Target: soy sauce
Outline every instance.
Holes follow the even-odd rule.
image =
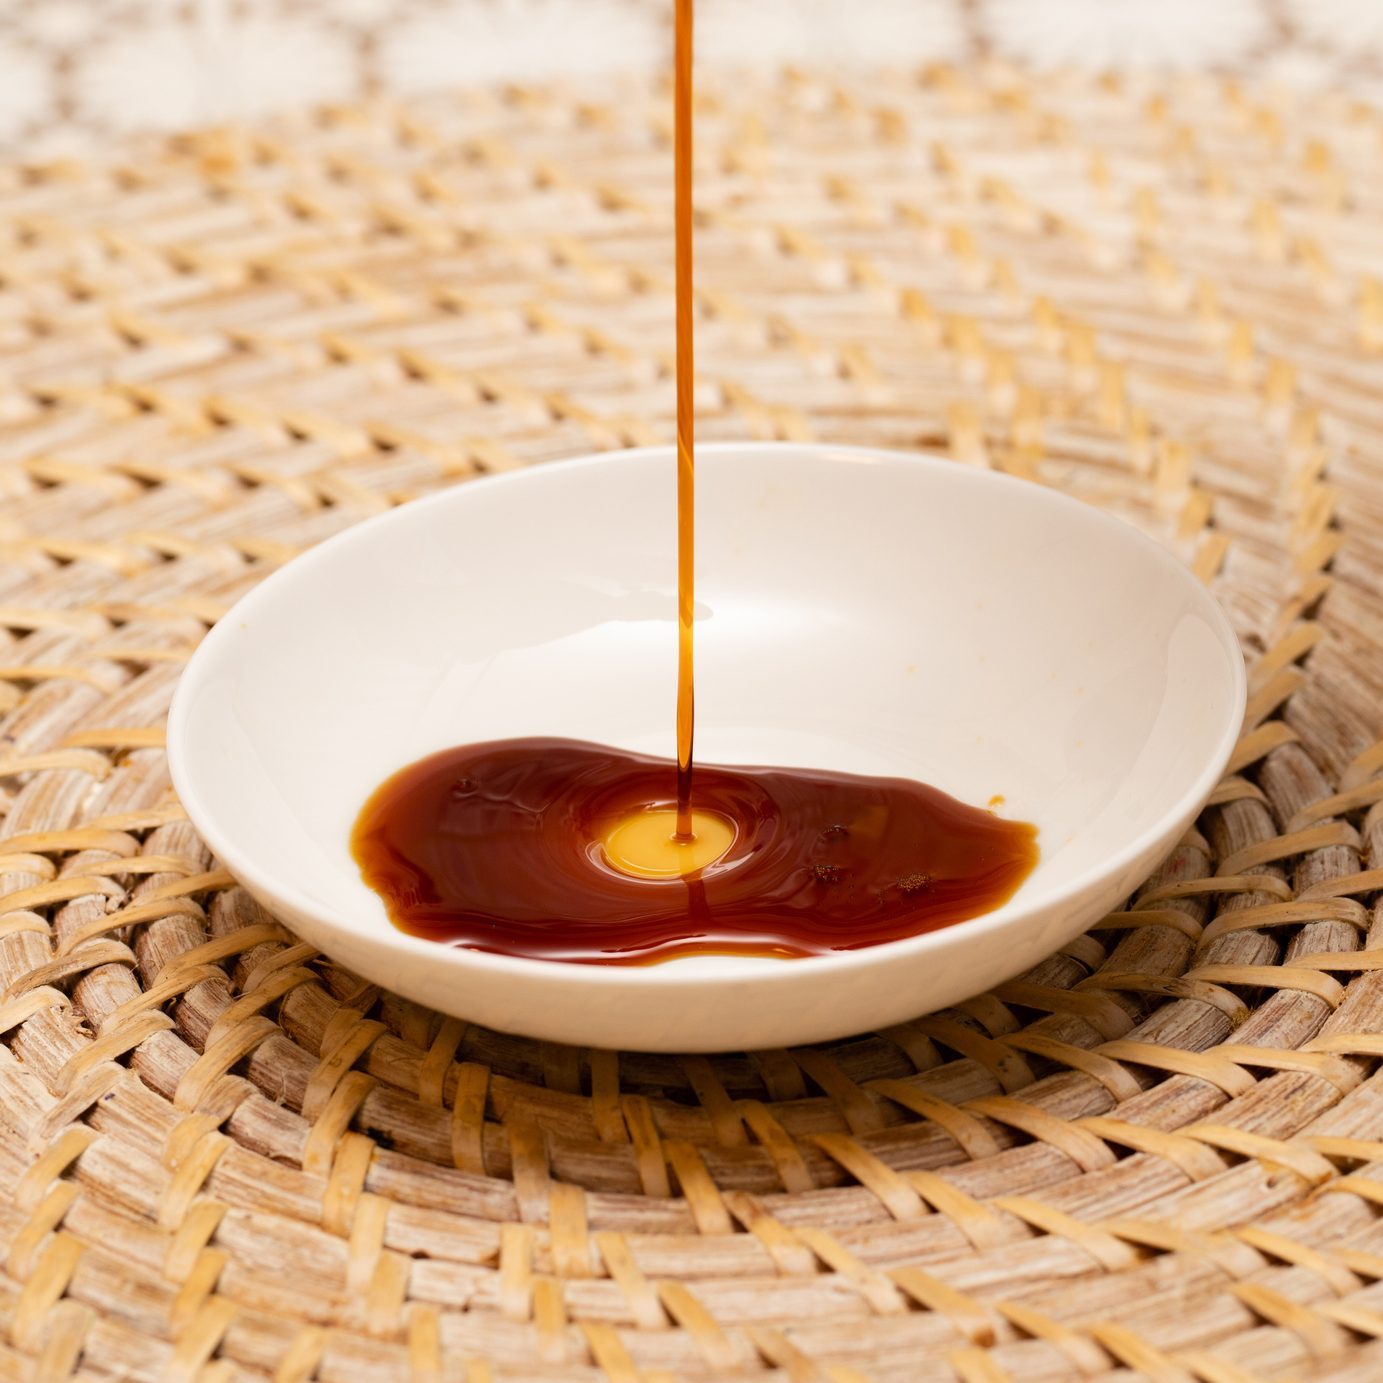
[[[694,523],[695,519],[693,221],[693,82],[692,78],[693,0],[675,0],[674,79],[674,197],[675,341],[678,553],[678,666],[675,728],[677,753],[676,826],[678,838],[687,839],[692,835],[692,804],[694,716]]]
[[[394,924],[413,934],[481,951],[588,963],[631,964],[701,953],[740,953],[792,957],[855,949],[944,927],[992,909],[1011,896],[1037,862],[1036,828],[969,806],[919,782],[812,771],[695,765],[693,656],[695,475],[693,391],[692,0],[674,0],[674,198],[676,346],[678,649],[674,762],[568,740],[526,739],[457,747],[402,769],[373,793],[356,822],[351,845],[365,881],[381,895]]]
[[[798,957],[852,950],[940,928],[993,909],[1009,898],[1037,862],[1036,828],[964,804],[933,787],[901,779],[777,768],[697,766],[697,806],[734,824],[733,842],[717,861],[688,875],[659,879],[633,877],[610,864],[604,842],[632,813],[677,805],[676,763],[565,739],[513,739],[448,749],[405,768],[381,785],[360,814],[351,840],[365,882],[383,897],[392,922],[413,935],[485,952],[586,963],[631,964],[704,953]]]

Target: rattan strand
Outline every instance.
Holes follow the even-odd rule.
[[[170,795],[160,729],[181,664],[229,603],[297,552],[365,516],[477,474],[670,436],[672,319],[668,94],[644,86],[480,92],[399,108],[384,104],[117,150],[102,164],[0,169],[0,807],[0,1377],[41,1379],[552,1381],[744,1378],[800,1383],[1032,1380],[1366,1380],[1383,1374],[1383,928],[1380,574],[1383,570],[1383,201],[1375,188],[1383,115],[1326,93],[1306,99],[1210,80],[1042,79],[996,70],[704,83],[699,176],[701,436],[821,438],[925,450],[1032,478],[1117,512],[1177,551],[1223,601],[1252,664],[1251,713],[1229,774],[1194,830],[1125,906],[1027,975],[948,1012],[823,1048],[683,1059],[560,1049],[442,1019],[334,966],[264,915],[209,856]]]

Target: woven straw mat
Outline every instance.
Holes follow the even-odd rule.
[[[253,1381],[774,1379],[784,1383],[1041,1380],[1366,1380],[1383,1375],[1383,922],[1373,909],[1383,878],[1383,745],[1377,739],[1383,549],[1383,199],[1377,175],[1383,115],[1324,93],[1307,101],[1207,78],[1171,84],[945,71],[707,83],[699,125],[701,436],[831,439],[928,451],[1030,477],[1118,513],[1182,555],[1228,610],[1252,665],[1248,720],[1230,769],[1197,825],[1129,903],[1023,977],[944,1013],[823,1047],[684,1059],[554,1047],[445,1020],[336,967],[264,914],[206,852],[169,790],[161,728],[179,669],[210,624],[268,571],[360,518],[486,472],[669,437],[672,415],[669,97],[653,85],[479,92],[401,108],[381,104],[119,149],[98,165],[0,169],[0,776],[0,1378]]]

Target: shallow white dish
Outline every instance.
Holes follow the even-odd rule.
[[[675,475],[671,449],[632,451],[551,465],[467,485],[373,519],[321,545],[263,582],[213,629],[186,668],[169,717],[169,754],[174,783],[193,822],[222,861],[262,903],[339,962],[416,1001],[497,1029],[597,1047],[695,1051],[780,1046],[845,1036],[940,1008],[1018,974],[1072,938],[1126,895],[1174,844],[1221,775],[1242,722],[1244,665],[1233,633],[1214,600],[1175,558],[1121,522],[1035,485],[922,457],[825,446],[732,443],[698,451],[697,752],[703,762],[775,764],[919,778],[976,805],[1002,793],[1005,814],[1038,823],[1042,860],[1009,903],[983,917],[903,941],[814,959],[692,958],[637,968],[509,959],[442,946],[396,931],[349,855],[348,834],[364,798],[394,769],[452,744],[526,735],[565,736],[671,755],[675,664]]]

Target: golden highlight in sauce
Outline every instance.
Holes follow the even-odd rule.
[[[677,765],[672,762],[563,739],[516,739],[449,749],[405,768],[384,783],[364,806],[352,836],[352,849],[366,882],[382,896],[395,925],[412,934],[484,952],[587,963],[640,963],[709,952],[799,957],[864,947],[930,931],[993,909],[1009,898],[1037,862],[1036,828],[964,804],[931,787],[900,779],[783,769],[698,767],[697,841],[711,840],[709,861],[689,874],[635,870],[619,855],[630,822],[657,814],[653,835],[674,850]],[[647,841],[631,852],[646,861]]]

